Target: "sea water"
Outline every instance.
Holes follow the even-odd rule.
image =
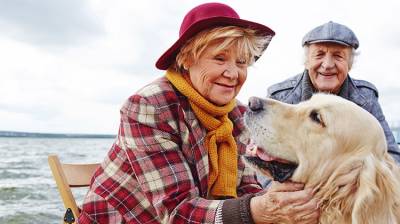
[[[60,223],[65,211],[49,167],[47,160],[48,154],[58,154],[62,162],[69,163],[93,163],[100,162],[104,159],[114,140],[111,138],[5,138],[0,137],[0,223],[12,224],[29,223]],[[76,197],[80,205],[88,188],[84,189],[72,190]]]

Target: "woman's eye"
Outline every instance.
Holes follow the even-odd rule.
[[[214,59],[218,61],[224,61],[225,59],[225,57],[223,56],[215,56]]]

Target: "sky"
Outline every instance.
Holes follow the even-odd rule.
[[[109,134],[117,134],[119,122],[119,110],[126,99],[144,85],[163,75],[165,71],[157,70],[154,65],[159,56],[177,40],[179,28],[184,15],[192,8],[208,1],[192,0],[149,0],[145,1],[125,0],[114,1],[108,0],[0,0],[0,130],[35,132]],[[248,71],[248,78],[237,98],[246,104],[250,96],[266,97],[267,87],[302,72],[304,58],[300,40],[309,30],[328,21],[332,21],[347,25],[355,32],[360,42],[359,53],[349,74],[354,78],[369,80],[379,89],[381,105],[389,125],[400,125],[400,62],[400,0],[308,0],[296,1],[282,0],[278,1],[266,0],[220,0],[235,9],[241,18],[264,24],[277,32],[265,53]]]

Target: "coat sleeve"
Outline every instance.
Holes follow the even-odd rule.
[[[374,99],[370,101],[369,109],[370,107],[370,113],[374,115],[380,123],[383,129],[385,134],[388,147],[388,151],[397,162],[399,165],[400,163],[400,151],[397,143],[396,142],[392,132],[386,120],[378,100],[377,96],[375,97],[371,97]]]

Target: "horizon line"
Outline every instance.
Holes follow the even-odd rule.
[[[41,132],[30,132],[16,131],[0,130],[0,137],[69,137],[73,138],[73,137],[77,138],[82,137],[94,137],[111,138],[116,136],[116,134],[104,134],[84,133],[61,133]]]

